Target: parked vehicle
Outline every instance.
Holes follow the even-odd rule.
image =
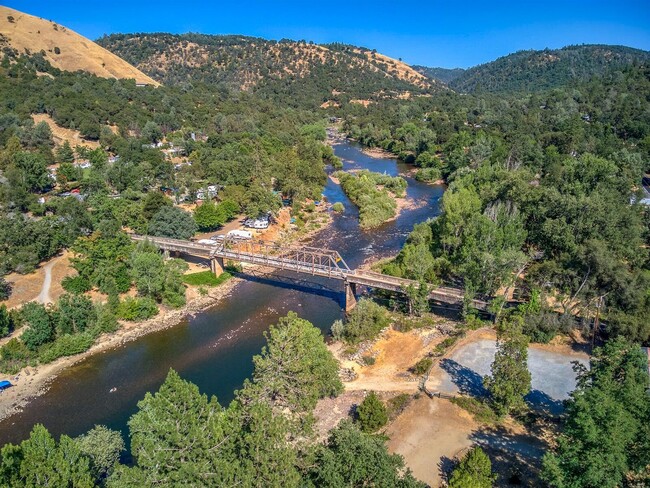
[[[252,239],[252,234],[250,231],[236,230],[232,230],[227,233],[227,236],[232,237],[243,239]]]

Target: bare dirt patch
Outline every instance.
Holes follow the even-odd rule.
[[[403,455],[407,465],[412,471],[415,477],[434,487],[439,486],[442,480],[441,472],[448,470],[451,465],[451,460],[473,444],[471,433],[479,427],[468,413],[446,400],[433,400],[421,395],[389,426],[386,432],[389,437],[388,445],[389,451]]]
[[[45,279],[45,267],[51,266],[51,283],[49,289],[49,302],[55,301],[65,292],[61,286],[61,282],[64,277],[74,274],[74,270],[71,268],[69,259],[71,254],[68,250],[64,252],[48,261],[42,263],[34,272],[27,274],[12,273],[6,276],[7,281],[12,284],[12,293],[8,300],[3,303],[9,308],[15,308],[30,301],[37,300],[42,290]]]
[[[83,138],[78,131],[71,129],[67,129],[58,125],[48,114],[33,114],[32,118],[35,124],[45,121],[48,124],[52,132],[54,141],[57,146],[63,145],[67,141],[73,148],[78,145],[87,147],[93,149],[100,147],[99,143],[95,141],[89,141]]]

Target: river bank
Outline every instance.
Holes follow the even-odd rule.
[[[0,423],[0,444],[25,440],[36,423],[42,424],[55,436],[63,435],[78,436],[98,424],[120,431],[128,443],[128,420],[137,410],[137,404],[147,392],[157,391],[171,367],[207,395],[216,395],[222,405],[227,405],[234,397],[234,393],[253,372],[253,355],[258,354],[266,342],[264,332],[290,311],[311,322],[326,335],[334,321],[343,316],[343,289],[338,281],[288,272],[261,273],[256,271],[237,283],[233,291],[188,315],[179,314],[174,321],[159,316],[154,320],[164,322],[160,327],[135,325],[143,331],[122,344],[119,339],[97,353],[89,353],[65,360],[65,365],[51,375],[43,394],[31,398],[28,407]],[[337,250],[351,269],[357,268],[366,261],[394,255],[400,250],[414,225],[437,214],[438,202],[444,192],[444,187],[434,187],[409,179],[408,200],[427,203],[411,210],[405,208],[397,219],[370,231],[360,229],[357,209],[337,184],[327,179],[322,201],[343,203],[347,210],[340,214],[330,211],[327,205],[309,206],[302,210],[302,217],[279,232],[276,240],[285,243],[308,240],[309,246]],[[336,156],[344,162],[345,170],[366,169],[395,176],[410,168],[399,160],[369,158],[358,144],[341,139],[333,147]],[[187,293],[189,302],[199,295],[197,289]],[[223,285],[235,285],[234,280]],[[91,352],[99,351],[95,345]]]
[[[177,325],[186,318],[207,310],[225,297],[229,296],[242,279],[233,277],[218,287],[208,291],[206,295],[193,298],[183,307],[179,309],[164,309],[156,316],[146,321],[140,322],[122,322],[120,327],[116,332],[108,334],[102,334],[95,343],[86,351],[77,355],[61,358],[50,363],[26,368],[11,378],[13,387],[0,393],[0,422],[21,410],[33,399],[47,392],[50,383],[64,370],[92,356],[114,348],[120,347],[145,335]]]
[[[202,295],[198,291],[198,287],[188,287],[186,294],[188,302],[179,309],[172,309],[161,306],[159,314],[148,320],[141,322],[120,321],[120,328],[114,333],[102,334],[88,350],[77,355],[59,358],[51,363],[27,367],[11,377],[13,387],[0,393],[0,422],[23,410],[33,399],[46,393],[52,381],[65,370],[97,354],[121,347],[146,335],[176,326],[186,319],[206,311],[230,295],[239,283],[245,280],[233,276],[226,282]],[[308,243],[316,233],[330,226],[332,222],[331,212],[324,208],[317,210],[317,220],[313,228],[298,230],[289,228],[289,218],[281,220],[277,226],[272,226],[263,238],[267,240],[281,239],[283,244]],[[19,337],[23,331],[22,327],[9,337],[2,339],[5,343],[13,337]],[[258,266],[246,266],[254,270],[264,270]],[[193,271],[199,271],[199,267],[193,266]],[[66,251],[66,261],[70,252]]]

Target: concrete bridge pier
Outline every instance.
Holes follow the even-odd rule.
[[[348,312],[352,310],[356,306],[357,302],[356,298],[357,288],[356,283],[352,283],[346,280],[344,284],[345,292],[345,311]]]
[[[223,258],[219,257],[213,257],[210,261],[211,265],[211,269],[217,278],[218,277],[224,272],[224,262]]]

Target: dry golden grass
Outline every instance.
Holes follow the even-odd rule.
[[[158,86],[157,82],[114,54],[75,32],[53,22],[23,13],[0,5],[0,34],[8,39],[9,46],[15,49],[20,53],[31,52],[29,53],[45,52],[45,57],[54,67],[67,71],[83,70],[105,78],[135,79],[139,83],[143,83]],[[60,49],[60,54],[56,54],[55,48]]]
[[[67,141],[73,148],[78,145],[85,146],[91,149],[95,149],[100,146],[98,142],[85,140],[77,130],[69,129],[59,126],[48,114],[33,114],[32,118],[36,124],[45,121],[50,126],[55,144],[58,146],[62,145]]]

